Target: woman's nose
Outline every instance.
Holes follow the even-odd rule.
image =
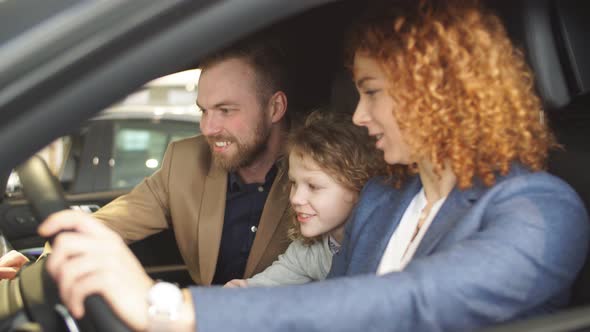
[[[370,118],[365,106],[363,102],[361,101],[360,100],[356,107],[352,119],[354,124],[358,126],[366,126],[366,125]]]

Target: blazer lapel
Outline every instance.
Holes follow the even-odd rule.
[[[246,264],[244,275],[251,276],[271,240],[276,229],[280,223],[284,213],[286,213],[289,204],[288,181],[288,175],[287,158],[282,158],[278,163],[279,169],[264,206],[256,235]]]
[[[364,255],[367,259],[365,261],[364,267],[360,267],[360,272],[365,273],[374,273],[377,269],[380,263],[381,259],[395,229],[397,228],[406,209],[421,186],[419,178],[417,176],[406,184],[404,189],[397,195],[392,194],[386,206],[382,207],[369,217],[373,220],[368,221],[371,227],[364,234],[371,234],[368,238],[364,240],[367,249]]]
[[[212,164],[204,184],[202,188],[203,192],[198,221],[198,246],[199,266],[202,283],[208,285],[212,282],[216,267],[223,227],[226,198],[227,184],[227,172],[217,167]]]
[[[415,252],[414,258],[428,255],[432,252],[444,236],[452,229],[479,197],[481,193],[481,185],[476,182],[472,188],[463,191],[455,187],[451,192],[436,215]]]

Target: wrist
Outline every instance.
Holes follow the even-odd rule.
[[[195,320],[192,299],[189,291],[186,289],[181,290],[177,285],[171,283],[158,281],[154,283],[148,292],[147,300],[148,304],[148,318],[147,331],[152,332],[175,331],[195,331]]]
[[[184,299],[180,317],[181,322],[180,325],[182,331],[197,331],[196,326],[196,313],[194,309],[194,304],[192,299],[192,295],[188,287],[181,290],[183,294],[183,299]]]
[[[174,324],[179,318],[183,301],[183,295],[180,289],[177,285],[171,283],[159,281],[154,283],[150,288],[147,295],[148,312],[147,331],[154,332],[158,332],[170,330]]]

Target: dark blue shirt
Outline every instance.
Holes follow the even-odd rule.
[[[223,228],[215,274],[212,284],[223,284],[230,280],[243,278],[246,264],[256,233],[265,202],[277,172],[277,168],[275,164],[267,173],[264,184],[244,184],[237,173],[233,172],[228,174],[228,184]]]

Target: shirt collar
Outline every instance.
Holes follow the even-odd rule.
[[[244,191],[246,187],[246,185],[242,180],[237,171],[228,173],[228,192],[232,193]],[[278,160],[270,169],[267,173],[265,177],[265,181],[263,185],[265,188],[269,188],[272,183],[273,182],[278,170],[278,164],[280,160]]]

